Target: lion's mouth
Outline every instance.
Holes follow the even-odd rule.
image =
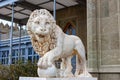
[[[44,35],[40,35],[39,33],[38,37],[42,38],[46,37]]]

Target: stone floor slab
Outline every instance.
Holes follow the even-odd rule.
[[[20,77],[19,80],[97,80],[97,78],[93,78],[85,77],[78,77],[66,78],[45,78],[33,77]]]

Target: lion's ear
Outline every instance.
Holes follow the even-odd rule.
[[[39,10],[34,10],[30,15],[29,20],[28,18],[28,23],[33,21],[34,18],[38,16]]]
[[[31,13],[30,18],[34,18],[38,16],[39,10],[35,9],[37,10],[35,10]]]
[[[33,11],[30,15],[30,16],[26,25],[28,30],[29,30],[30,27],[32,22],[33,22],[33,19],[38,16],[39,10],[38,11],[37,9]]]

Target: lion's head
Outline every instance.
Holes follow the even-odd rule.
[[[27,30],[30,31],[36,35],[38,36],[35,36],[41,38],[46,36],[46,35],[50,34],[52,29],[53,29],[54,26],[53,26],[55,23],[55,21],[52,15],[45,9],[39,9],[41,10],[36,10],[32,12],[28,21],[27,26]]]
[[[33,47],[35,51],[39,54],[44,54],[48,51],[54,48],[56,43],[55,40],[56,42],[55,38],[56,40],[55,34],[55,30],[54,32],[56,24],[56,23],[53,17],[49,12],[50,11],[48,11],[44,9],[39,9],[41,10],[36,10],[32,12],[29,19],[27,23],[27,30],[29,35],[30,35]]]

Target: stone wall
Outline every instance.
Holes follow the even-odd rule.
[[[120,0],[87,0],[87,29],[88,31],[87,36],[87,40],[88,48],[87,46],[88,52],[88,58],[89,70],[92,72],[98,72],[99,74],[98,76],[100,80],[120,80],[120,46]]]

